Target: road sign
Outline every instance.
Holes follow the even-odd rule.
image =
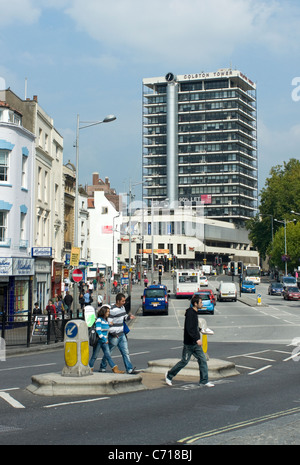
[[[83,272],[79,269],[75,269],[72,274],[72,277],[75,282],[80,282],[83,278]]]
[[[65,330],[67,338],[74,338],[76,337],[78,332],[78,328],[77,324],[73,322],[69,322],[66,326]]]

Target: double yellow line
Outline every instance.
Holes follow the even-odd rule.
[[[297,413],[300,413],[300,407],[296,407],[294,408],[278,412],[261,417],[256,418],[242,422],[230,425],[225,426],[221,428],[208,431],[191,436],[178,440],[177,443],[192,444],[198,440],[213,436],[220,434],[229,432],[238,429],[251,426],[262,422],[267,421],[278,418]]]

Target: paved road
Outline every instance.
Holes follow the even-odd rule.
[[[65,398],[67,397],[45,398],[33,395],[25,390],[33,374],[61,371],[64,364],[62,349],[38,354],[8,357],[6,362],[0,362],[0,444],[104,444],[113,446],[127,444],[174,445],[203,444],[300,444],[300,427],[299,365],[295,346],[290,345],[293,339],[299,336],[299,303],[284,301],[280,298],[266,296],[267,284],[261,284],[258,288],[269,307],[257,307],[255,296],[246,296],[248,304],[223,302],[217,304],[215,315],[206,317],[208,324],[216,333],[209,338],[209,353],[211,357],[234,361],[241,375],[236,377],[218,381],[214,389],[200,389],[194,379],[175,378],[172,388],[167,387],[159,374],[153,381],[153,388],[147,391],[115,396]],[[181,356],[184,314],[188,301],[171,299],[169,316],[143,316],[138,313],[131,327],[129,342],[132,361],[138,369],[146,369],[148,360],[162,358],[177,358]],[[134,286],[135,301],[140,299],[141,287]],[[210,287],[217,287],[216,278],[210,278]],[[113,358],[121,365],[120,356],[116,353]]]

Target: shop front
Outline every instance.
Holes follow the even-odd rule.
[[[52,247],[32,247],[32,256],[35,261],[35,269],[33,297],[34,302],[38,303],[43,312],[48,303],[48,301],[51,297],[50,293],[51,287],[51,277],[52,255]]]
[[[13,258],[0,258],[0,312],[6,313],[8,321],[21,321],[27,318],[28,309],[29,310],[33,309],[33,287],[34,265],[34,260],[30,258]]]

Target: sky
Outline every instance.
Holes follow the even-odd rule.
[[[75,147],[77,113],[82,121],[98,121],[112,113],[118,118],[113,122],[80,130],[79,182],[84,185],[92,183],[92,172],[98,172],[101,178],[109,177],[112,186],[118,193],[128,191],[129,183],[136,184],[142,180],[142,81],[144,77],[164,76],[168,71],[177,75],[216,71],[221,68],[238,69],[257,84],[258,149],[259,191],[263,188],[271,167],[300,156],[300,1],[293,0],[109,0],[0,0],[0,88],[10,88],[21,98],[25,98],[25,82],[27,78],[27,97],[38,96],[39,105],[54,119],[54,125],[64,138],[64,163],[70,161],[75,164]],[[140,198],[141,186],[135,185],[136,198]]]

